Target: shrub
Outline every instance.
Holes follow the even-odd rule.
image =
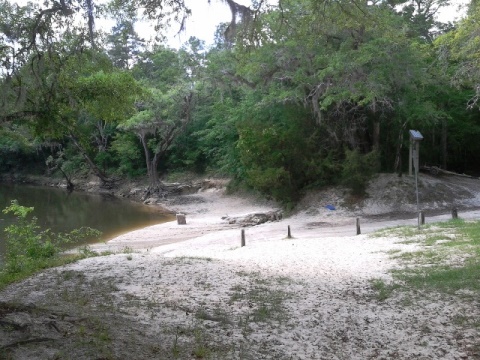
[[[291,184],[290,173],[283,168],[268,168],[262,169],[257,167],[252,169],[247,170],[247,181],[249,185],[263,193],[271,195],[274,198],[278,200],[289,200],[291,193],[293,190],[289,184]]]
[[[238,172],[239,176],[248,185],[263,193],[285,204],[294,204],[304,188],[314,186],[320,186],[331,183],[338,176],[339,170],[334,150],[325,149],[322,145],[322,137],[321,133],[312,121],[309,112],[301,107],[285,105],[279,105],[274,108],[255,108],[256,112],[242,122],[237,125],[239,139],[236,147],[243,172]]]
[[[117,162],[117,172],[120,174],[124,174],[131,178],[133,178],[145,174],[146,170],[144,165],[145,161],[142,156],[142,151],[138,144],[138,139],[135,138],[133,134],[125,133],[118,133],[112,143],[111,150],[114,158],[113,160]]]
[[[29,219],[29,214],[35,209],[31,207],[20,206],[17,201],[13,200],[10,205],[3,210],[4,214],[13,214],[16,218],[16,223],[12,224],[5,228],[6,238],[6,251],[5,262],[3,266],[3,272],[11,274],[33,271],[38,268],[46,267],[46,261],[55,257],[61,252],[61,245],[80,240],[89,237],[99,236],[101,232],[87,227],[71,231],[70,233],[62,233],[56,234],[49,229],[41,230],[37,223],[37,219],[33,217]]]
[[[343,164],[342,174],[341,175],[343,184],[351,188],[353,194],[358,195],[364,194],[367,185],[372,176],[379,171],[380,161],[379,151],[375,151],[365,154],[361,154],[356,150],[350,150],[346,149],[345,154],[345,160]]]

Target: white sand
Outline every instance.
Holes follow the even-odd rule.
[[[315,215],[299,214],[281,221],[245,228],[246,246],[240,247],[240,227],[226,223],[220,218],[225,215],[236,216],[275,209],[265,204],[259,205],[247,198],[227,197],[218,189],[195,195],[203,201],[180,206],[175,210],[187,213],[187,225],[178,225],[174,222],[154,226],[120,236],[97,249],[120,249],[127,246],[139,252],[87,259],[66,268],[81,271],[90,279],[113,278],[120,289],[118,304],[130,295],[157,305],[153,311],[146,305],[139,308],[125,307],[125,311],[153,332],[160,331],[162,326],[200,325],[216,342],[227,345],[232,349],[226,358],[238,358],[269,359],[466,359],[479,334],[477,330],[460,328],[453,320],[462,314],[479,313],[475,304],[434,294],[400,294],[383,301],[377,301],[370,280],[375,279],[391,280],[389,271],[397,265],[386,253],[393,250],[414,251],[418,245],[399,243],[399,239],[355,234],[355,218],[342,211],[329,211],[320,206]],[[416,225],[416,219],[362,224],[362,233],[369,233],[376,229],[402,224]],[[39,295],[22,291],[6,294],[12,298],[21,294],[32,301]],[[193,315],[201,312],[209,315],[199,324]],[[267,310],[266,319],[259,319],[257,311],[264,306]],[[288,224],[294,239],[286,239]],[[471,211],[468,217],[479,217],[480,213]],[[447,219],[447,214],[427,221]]]

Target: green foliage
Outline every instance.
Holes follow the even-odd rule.
[[[309,114],[304,109],[293,106],[256,106],[249,110],[243,109],[246,119],[238,124],[239,139],[237,145],[239,153],[239,159],[243,170],[238,175],[249,185],[263,193],[285,203],[292,202],[296,200],[301,190],[307,186],[313,184],[322,185],[332,178],[336,170],[334,166],[329,166],[330,158],[321,153],[318,148],[319,137],[314,125],[307,120]]]
[[[180,61],[178,54],[174,49],[166,48],[163,46],[157,46],[151,51],[147,51],[141,54],[137,64],[133,69],[133,73],[138,80],[142,80],[149,86],[155,87],[162,91],[166,91],[171,87],[176,85],[178,79],[185,76],[184,70]]]
[[[85,111],[95,118],[107,121],[117,121],[125,118],[134,113],[134,102],[136,98],[141,95],[142,89],[130,73],[117,71],[109,72],[100,71],[78,78],[73,85],[73,90],[77,97],[82,102],[81,110]]]
[[[478,28],[478,22],[480,18],[480,7],[477,1],[471,1],[469,9],[468,16],[460,22],[456,28],[440,37],[436,41],[437,48],[440,53],[444,68],[448,72],[451,77],[451,82],[456,86],[457,90],[469,89],[469,93],[466,100],[468,107],[477,108],[480,106],[480,89],[478,85],[480,82],[480,70],[477,65],[480,58],[480,43],[477,36]]]
[[[14,125],[9,127],[5,126],[0,128],[0,171],[7,171],[17,167],[20,164],[28,163],[28,158],[35,158],[34,153],[35,149],[33,145],[32,137],[27,128],[23,126],[16,126]]]
[[[57,175],[57,172],[70,184],[74,178],[82,174],[86,171],[86,167],[83,158],[79,155],[69,149],[65,150],[61,150],[48,156],[45,162],[47,166],[49,173]]]
[[[128,69],[131,63],[135,61],[140,51],[144,46],[145,40],[140,38],[134,29],[135,19],[126,19],[120,17],[116,25],[111,29],[111,34],[107,36],[107,41],[109,45],[108,55],[112,60],[115,66],[122,69]]]
[[[13,131],[0,131],[0,169],[8,171],[32,162],[32,137],[23,130],[29,128],[48,145],[70,151],[56,168],[68,175],[67,166],[81,158],[102,181],[108,182],[108,172],[136,176],[146,171],[154,182],[158,180],[158,170],[209,172],[227,174],[274,198],[288,202],[293,201],[305,187],[337,182],[340,177],[356,192],[361,193],[374,166],[357,153],[343,153],[345,147],[363,152],[376,147],[383,170],[393,171],[406,164],[407,128],[419,129],[425,137],[422,143],[422,162],[464,172],[480,172],[479,128],[476,113],[471,110],[479,99],[478,43],[476,35],[480,8],[472,3],[467,17],[454,28],[437,23],[428,1],[419,1],[415,9],[406,1],[356,3],[354,7],[347,1],[282,0],[281,9],[259,1],[255,18],[238,27],[237,32],[218,40],[214,48],[207,51],[200,40],[193,38],[179,51],[156,43],[144,52],[143,42],[134,31],[135,17],[131,11],[139,4],[147,5],[149,15],[164,19],[163,7],[136,0],[124,3],[118,2],[102,9],[114,12],[117,23],[105,44],[87,45],[84,29],[72,25],[73,17],[64,17],[65,23],[56,23],[58,13],[40,12],[38,4],[15,6],[3,2],[5,10],[0,16],[5,29],[0,37],[0,65],[4,70],[0,76],[0,122]],[[50,147],[44,155],[54,167],[56,154]],[[179,1],[171,15],[184,10]],[[227,33],[225,23],[216,34]],[[441,8],[447,1],[439,0],[435,3]],[[47,0],[44,6],[51,6],[54,0]],[[18,50],[13,55],[9,50],[13,46]],[[36,13],[44,15],[37,22]]]
[[[145,173],[144,160],[138,143],[138,139],[132,134],[128,133],[118,133],[112,142],[111,149],[113,151],[115,159],[118,162],[117,173],[126,175],[130,177],[136,177]]]
[[[0,127],[0,150],[3,154],[26,153],[31,152],[29,141],[29,134],[27,133],[27,129],[14,126],[15,127],[10,128],[6,127]]]
[[[197,168],[202,167],[226,174],[237,175],[239,171],[238,156],[238,150],[235,144],[238,139],[238,133],[236,125],[237,118],[238,104],[236,100],[229,97],[221,101],[215,101],[211,98],[205,101],[204,105],[198,105],[195,114],[195,120],[187,130],[192,130],[190,141],[195,143],[199,152],[195,154],[195,148],[188,147],[189,154],[197,161],[205,161],[205,163],[200,163]]]
[[[203,152],[201,146],[199,146],[198,141],[194,127],[187,127],[186,132],[178,136],[173,143],[167,159],[166,166],[171,169],[192,171],[198,173],[202,173],[207,170],[207,165],[212,159],[208,159]]]
[[[16,223],[5,228],[6,240],[6,251],[5,262],[1,270],[0,274],[5,275],[12,275],[26,273],[31,273],[46,266],[59,255],[62,245],[74,242],[78,240],[100,235],[99,231],[87,227],[74,230],[69,233],[54,233],[49,229],[41,230],[35,217],[29,219],[29,215],[34,209],[31,207],[26,207],[19,205],[17,201],[13,200],[10,205],[3,210],[3,214],[13,214],[16,218]]]
[[[186,125],[191,121],[194,104],[193,100],[195,93],[193,85],[189,80],[187,74],[187,69],[183,67],[180,61],[180,56],[175,50],[159,47],[151,54],[154,64],[145,64],[141,62],[135,67],[135,71],[141,74],[152,65],[154,68],[149,76],[143,73],[145,83],[149,85],[138,100],[137,111],[127,119],[121,122],[118,128],[136,135],[139,139],[143,148],[147,171],[152,186],[156,186],[158,181],[158,169],[160,162],[166,155],[175,140],[184,130]]]
[[[346,149],[345,154],[345,158],[341,175],[343,184],[351,188],[353,194],[362,196],[371,177],[379,171],[379,153],[375,150],[367,154],[362,154],[357,150],[350,150]]]

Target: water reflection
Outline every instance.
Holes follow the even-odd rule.
[[[77,192],[68,192],[62,189],[22,185],[14,185],[0,184],[0,209],[4,209],[15,199],[21,205],[35,208],[33,213],[38,219],[38,224],[43,228],[49,228],[56,232],[67,232],[85,225],[97,229],[103,232],[102,240],[107,240],[126,232],[151,225],[173,220],[174,218],[171,214],[167,214],[160,209],[107,196],[88,194]],[[3,229],[14,220],[11,216],[0,213],[0,255],[4,254],[5,249]]]

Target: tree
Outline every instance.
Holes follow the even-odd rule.
[[[7,172],[16,170],[20,168],[26,168],[38,161],[37,153],[38,155],[40,147],[28,127],[15,124],[5,124],[0,127],[0,172]]]
[[[437,67],[439,75],[445,80],[445,84],[441,92],[437,95],[436,99],[450,116],[444,124],[442,136],[444,140],[445,153],[443,163],[456,171],[465,172],[472,171],[472,167],[478,172],[478,168],[474,165],[479,162],[477,143],[475,139],[479,136],[478,115],[478,110],[480,94],[480,72],[478,66],[479,57],[478,32],[478,21],[480,14],[477,2],[471,1],[467,17],[457,23],[455,28],[435,40],[434,44],[437,57]],[[447,134],[448,136],[448,148],[447,145]]]
[[[28,124],[33,130],[34,134],[45,140],[53,139],[63,141],[67,138],[82,156],[92,171],[106,185],[109,181],[108,177],[95,163],[91,144],[96,142],[96,146],[99,151],[103,151],[107,148],[109,123],[119,121],[133,114],[135,98],[140,95],[140,87],[129,73],[115,70],[106,56],[93,50],[77,52],[75,34],[66,33],[64,41],[55,44],[56,51],[46,53],[31,60],[29,65],[24,65],[5,87],[11,99],[18,93],[14,102],[4,108],[3,121],[18,121]]]
[[[64,129],[63,135],[67,137],[77,149],[95,175],[106,185],[111,182],[106,173],[98,167],[88,150],[90,144],[93,139],[99,154],[106,152],[113,129],[111,124],[117,123],[134,113],[134,102],[141,93],[141,88],[129,73],[115,71],[105,72],[101,70],[86,76],[75,78],[70,77],[66,84],[66,91],[69,95],[68,99],[69,105],[63,108],[65,112],[60,114],[59,123],[52,124]]]
[[[116,15],[122,15],[123,19],[136,17],[139,9],[147,19],[156,21],[155,30],[160,30],[170,26],[175,22],[179,25],[179,31],[183,30],[191,11],[186,5],[184,0],[122,0],[112,1],[106,5],[101,5],[93,0],[45,0],[41,7],[35,4],[30,4],[25,7],[17,7],[18,15],[26,10],[29,16],[22,16],[22,21],[16,21],[17,24],[22,24],[21,30],[26,33],[19,47],[19,53],[25,53],[36,52],[39,38],[43,44],[50,42],[49,38],[53,35],[75,25],[80,19],[84,20],[78,28],[85,34],[85,41],[88,41],[91,47],[96,48],[95,20],[107,13],[112,13]],[[221,0],[228,5],[232,13],[231,30],[235,27],[238,22],[253,19],[253,15],[262,8],[263,1],[259,2],[255,11],[232,0]],[[2,32],[8,36],[12,22],[5,22]],[[8,9],[10,14],[13,8],[7,0],[2,0],[2,8]],[[205,6],[210,5],[210,0],[205,0]],[[77,13],[84,16],[75,16]]]
[[[120,129],[132,132],[138,136],[144,150],[148,176],[150,181],[150,190],[153,191],[157,190],[159,185],[158,168],[160,161],[166,154],[175,139],[189,121],[191,110],[193,103],[193,94],[191,90],[180,85],[172,88],[165,92],[154,89],[150,89],[151,94],[149,98],[144,100],[138,112],[132,117],[119,125]]]
[[[144,49],[144,39],[140,38],[134,29],[134,22],[130,20],[122,20],[113,27],[111,33],[107,37],[107,43],[109,46],[108,54],[112,60],[115,66],[121,69],[130,69],[134,64],[138,56]]]
[[[65,150],[59,150],[55,153],[49,155],[45,162],[47,166],[49,174],[59,170],[62,175],[67,183],[67,190],[71,192],[74,188],[73,180],[81,168],[81,157],[77,156],[73,156],[67,157]]]
[[[448,30],[448,26],[436,20],[436,17],[439,11],[444,7],[450,4],[450,0],[403,0],[399,2],[395,2],[395,6],[403,5],[400,13],[408,27],[406,30],[409,37],[421,39],[429,43],[432,43],[436,36],[444,31]]]
[[[479,54],[480,46],[478,40],[478,22],[480,18],[480,6],[476,1],[472,1],[466,18],[459,22],[457,29],[450,32],[438,39],[436,43],[445,66],[449,67],[454,71],[450,73],[452,84],[459,89],[468,88],[472,90],[473,94],[468,101],[467,107],[472,108],[478,106],[480,97],[480,69],[478,65],[480,58]]]

